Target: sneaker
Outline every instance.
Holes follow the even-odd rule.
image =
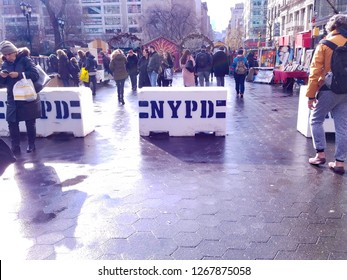
[[[343,175],[345,172],[345,170],[343,166],[336,166],[336,162],[329,162],[328,165],[331,170],[335,173],[341,175]]]

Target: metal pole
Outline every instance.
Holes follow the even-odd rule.
[[[64,29],[62,26],[62,39],[63,45],[62,43],[63,47],[64,48],[65,48],[65,44],[64,35]]]
[[[32,50],[32,43],[31,38],[30,27],[29,14],[26,14],[27,24],[28,33],[28,37],[30,49],[31,52]]]

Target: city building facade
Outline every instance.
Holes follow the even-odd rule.
[[[65,24],[62,36],[67,41],[83,41],[87,42],[98,38],[106,40],[118,33],[131,33],[144,40],[142,28],[140,19],[147,9],[154,6],[168,7],[172,7],[179,4],[192,11],[196,17],[197,21],[196,31],[208,36],[212,34],[210,22],[208,14],[207,4],[198,0],[93,0],[69,0],[67,3],[60,16],[64,19]],[[9,39],[15,39],[19,44],[24,45],[28,40],[28,36],[27,19],[23,16],[19,5],[21,0],[2,0],[0,3],[0,40]],[[52,20],[48,13],[45,5],[39,0],[28,0],[28,4],[32,5],[32,12],[30,18],[30,27],[31,35],[34,46],[51,45],[55,43],[54,38],[57,28],[53,28]],[[52,0],[51,3],[54,4],[61,2]],[[60,9],[57,6],[55,10]]]
[[[230,9],[231,14],[231,18],[230,18],[227,30],[225,40],[226,45],[231,49],[238,49],[243,46],[244,38],[244,4],[242,3],[238,3],[234,5],[236,6]]]

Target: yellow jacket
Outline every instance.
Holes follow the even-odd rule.
[[[317,92],[322,85],[323,85],[324,81],[325,74],[331,70],[331,57],[333,52],[334,51],[327,46],[323,44],[319,44],[316,48],[310,67],[310,72],[307,91],[306,92],[306,96],[310,98],[315,98]],[[341,35],[335,30],[328,34],[326,39],[331,41],[337,45],[340,46],[344,45],[347,41],[345,37]]]

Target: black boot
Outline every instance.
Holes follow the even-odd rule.
[[[27,131],[28,142],[27,153],[30,153],[35,151],[36,149],[35,145],[36,133],[36,120],[34,119],[35,120],[30,120],[26,121],[26,125]]]

